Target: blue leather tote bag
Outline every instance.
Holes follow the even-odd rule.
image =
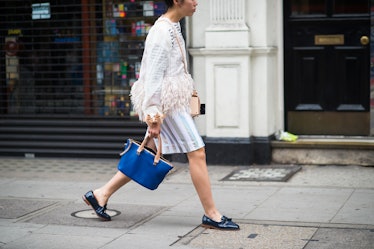
[[[125,145],[124,150],[121,154],[121,158],[118,164],[118,169],[124,174],[139,184],[151,190],[155,190],[163,180],[168,173],[173,167],[171,163],[167,160],[161,157],[162,146],[161,137],[158,137],[158,149],[156,153],[152,150],[145,147],[145,146],[149,138],[150,137],[146,136],[142,143],[132,139],[128,139]]]

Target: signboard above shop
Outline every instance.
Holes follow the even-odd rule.
[[[50,10],[50,3],[48,2],[46,3],[40,3],[32,4],[32,18],[33,20],[46,19],[50,19],[51,15]]]

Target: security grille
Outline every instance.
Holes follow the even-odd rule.
[[[144,45],[144,40],[148,31],[155,19],[165,11],[164,1],[104,0],[7,0],[2,2],[2,6],[0,10],[0,44],[4,49],[0,56],[0,115],[87,115],[136,117],[131,111],[129,97],[129,89],[136,80],[139,74],[139,67]]]
[[[5,7],[1,9],[1,39],[5,49],[2,60],[4,71],[2,78],[2,96],[0,106],[2,114],[78,114],[94,112],[94,100],[85,96],[84,86],[89,86],[88,92],[92,86],[86,82],[94,82],[94,56],[88,49],[96,43],[86,37],[90,30],[93,35],[100,34],[101,3],[92,1],[83,6],[80,0],[56,1],[33,1],[14,0],[5,2]]]

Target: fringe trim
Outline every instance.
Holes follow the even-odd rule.
[[[189,102],[192,95],[193,89],[193,80],[189,74],[183,74],[183,76],[175,77],[166,77],[162,85],[161,98],[161,102],[164,114],[169,114],[174,111],[182,110],[186,110],[189,106]]]
[[[131,88],[130,94],[130,98],[133,106],[134,111],[138,114],[140,122],[145,120],[145,116],[142,110],[142,105],[145,95],[144,87],[144,83],[140,80],[139,80],[135,82]]]

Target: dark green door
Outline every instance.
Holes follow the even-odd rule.
[[[315,135],[369,135],[370,129],[370,45],[369,41],[370,33],[370,0],[284,0],[284,51],[286,127],[288,131],[298,134]]]

